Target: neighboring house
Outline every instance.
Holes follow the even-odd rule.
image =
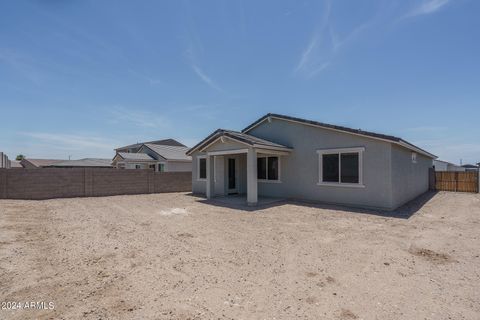
[[[467,165],[462,165],[462,166],[465,170],[466,171],[479,171],[479,166],[474,165],[470,164],[465,164]]]
[[[165,145],[169,146],[186,147],[185,145],[173,139],[162,139],[164,140],[160,140],[145,142],[141,142],[134,144],[122,147],[115,149],[116,152],[131,153],[137,153],[144,144],[148,144]]]
[[[456,165],[452,163],[440,160],[434,160],[433,163],[436,172],[446,172],[448,171],[453,172],[463,172],[466,170],[462,166]]]
[[[204,194],[209,198],[234,194],[245,194],[249,205],[257,204],[258,196],[286,198],[392,210],[426,192],[429,188],[429,171],[436,156],[400,138],[276,114],[267,114],[240,132],[218,129],[187,152],[193,158],[192,183],[192,192]]]
[[[52,159],[30,159],[24,158],[24,159],[20,161],[20,163],[23,167],[27,169],[31,169],[47,167],[53,164],[61,162],[63,162],[66,160]]]
[[[117,152],[112,162],[113,166],[119,169],[151,169],[158,172],[188,172],[192,170],[192,162],[191,157],[185,154],[188,149],[189,148],[172,139],[156,141],[156,143],[144,143],[140,146],[136,146],[132,150],[136,150],[136,153],[130,152]],[[168,141],[167,145],[160,144],[161,141]]]
[[[23,169],[23,167],[20,162],[21,161],[11,160],[10,160],[10,168],[13,169]]]
[[[111,161],[110,159],[90,158],[83,158],[85,159],[71,160],[65,160],[60,162],[56,162],[44,167],[65,168],[112,168]]]

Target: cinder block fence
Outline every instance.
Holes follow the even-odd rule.
[[[186,192],[191,191],[191,172],[154,172],[150,170],[121,170],[105,168],[45,168],[41,169],[32,169],[14,170],[0,169],[0,199],[29,199],[36,200],[56,198],[84,197],[138,194],[176,192]]]

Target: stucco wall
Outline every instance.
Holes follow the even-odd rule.
[[[177,161],[168,161],[165,166],[165,170],[168,172],[188,172],[192,171],[192,164],[191,162]]]
[[[393,207],[397,207],[407,202],[428,191],[429,187],[429,170],[433,165],[432,159],[419,154],[417,154],[417,159],[416,163],[412,163],[412,151],[402,147],[394,145],[392,145],[392,183]]]
[[[204,194],[206,193],[206,183],[207,182],[198,180],[198,157],[207,154],[203,153],[196,152],[192,154],[192,191],[193,193]]]
[[[334,131],[281,120],[272,119],[271,123],[265,122],[247,133],[262,138],[294,148],[291,155],[281,157],[280,164],[281,183],[258,183],[259,195],[282,197],[368,207],[391,209],[392,205],[391,165],[391,144],[386,142]],[[319,178],[319,158],[316,152],[319,149],[347,148],[349,147],[365,147],[363,162],[363,179],[365,188],[357,188],[330,186],[321,186],[317,185]]]

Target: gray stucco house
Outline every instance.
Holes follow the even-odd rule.
[[[240,132],[228,130],[218,129],[188,151],[187,155],[192,156],[192,189],[194,193],[205,194],[207,198],[237,194],[246,194],[248,205],[256,205],[260,196],[303,200],[330,203],[387,210],[393,210],[427,191],[429,187],[429,171],[436,156],[400,138],[276,114],[267,114],[250,125]]]

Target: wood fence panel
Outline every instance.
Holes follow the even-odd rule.
[[[479,189],[478,172],[436,172],[436,183],[435,185],[437,190],[445,191],[462,192],[471,192],[478,193]]]

